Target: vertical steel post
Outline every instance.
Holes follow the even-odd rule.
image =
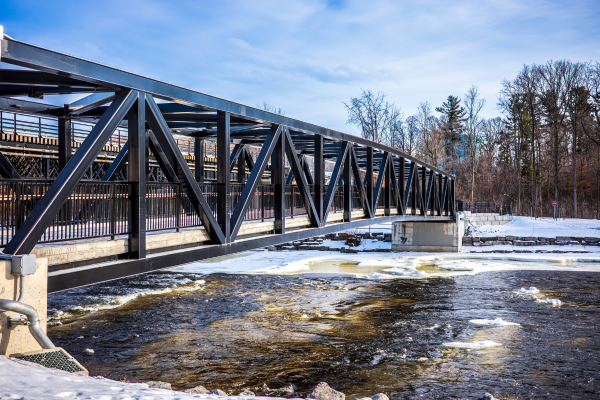
[[[245,146],[241,149],[237,162],[237,179],[238,183],[242,183],[242,184],[246,182],[246,164],[245,160],[246,154],[245,155],[246,150]]]
[[[181,224],[181,220],[180,216],[181,212],[181,184],[177,183],[175,185],[176,189],[174,206],[175,206],[176,228],[176,232],[179,232]]]
[[[323,218],[323,203],[324,187],[325,173],[323,147],[323,136],[316,134],[314,138],[314,202],[318,218],[321,222],[321,226],[325,225]]]
[[[413,172],[413,175],[411,185],[411,192],[410,196],[411,204],[411,213],[412,215],[416,215],[417,200],[417,190],[418,170],[416,164],[413,160],[411,163],[411,167],[410,167]]]
[[[226,238],[226,243],[230,243],[230,213],[231,209],[230,188],[230,115],[228,112],[218,111],[217,114],[217,220],[220,227]]]
[[[291,211],[290,213],[291,215],[292,220],[294,216],[295,193],[295,185],[290,185],[291,187],[291,201],[290,199],[291,207]]]
[[[403,203],[404,203],[405,195],[406,178],[405,169],[405,159],[404,157],[400,157],[399,171],[398,176],[399,196],[399,201]],[[403,204],[403,206],[404,214],[406,214],[407,204]]]
[[[274,192],[274,209],[275,231],[276,234],[285,234],[285,182],[286,178],[285,169],[285,136],[281,134],[271,155],[271,183],[273,184]],[[276,131],[280,128],[276,125],[272,125],[271,130]]]
[[[426,217],[427,213],[427,206],[426,208],[427,198],[426,200],[427,190],[426,168],[427,167],[423,166],[419,169],[421,169],[421,187],[420,191],[422,201],[421,204],[421,215]]]
[[[367,198],[371,207],[373,218],[375,215],[377,205],[373,203],[373,147],[368,146],[366,155],[367,153],[366,163],[367,161],[366,170],[366,192]]]
[[[110,213],[110,230],[111,240],[115,240],[116,230],[116,195],[115,190],[116,192],[116,186],[115,182],[111,182],[110,187],[111,192]]]
[[[139,91],[137,101],[131,108],[128,113],[128,141],[129,145],[128,160],[128,178],[130,182],[131,188],[129,223],[130,236],[129,247],[130,257],[141,259],[146,257],[146,185],[148,162],[148,136],[145,130],[145,93]]]
[[[71,119],[63,117],[58,118],[58,169],[60,173],[71,157],[72,148],[71,135]]]
[[[383,189],[384,191],[384,215],[387,216],[391,215],[390,208],[390,198],[392,182],[391,181],[391,168],[393,168],[393,157],[390,155],[388,155],[388,163],[387,167],[384,172],[385,176],[385,185]]]
[[[195,138],[194,145],[195,167],[195,178],[197,182],[202,183],[204,182],[204,153],[205,155],[204,146],[204,140],[200,138]]]
[[[351,158],[352,156],[349,150],[344,163],[342,176],[343,178],[343,217],[345,222],[351,222],[352,204],[352,196],[351,173]]]

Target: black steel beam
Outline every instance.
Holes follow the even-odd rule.
[[[320,135],[315,135],[314,138],[314,187],[314,195],[315,207],[320,220],[321,220],[321,227],[324,223],[323,216],[323,202],[325,174],[325,168],[323,154],[323,137]]]
[[[373,147],[367,147],[366,158],[366,191],[368,200],[371,207],[371,212],[374,217],[376,209],[376,204],[373,203]]]
[[[99,121],[88,135],[77,151],[61,171],[56,179],[46,192],[7,245],[4,251],[7,254],[29,254],[36,244],[50,223],[72,192],[102,148],[131,107],[137,98],[137,93],[124,89],[116,98]]]
[[[211,209],[206,200],[187,163],[179,149],[176,142],[166,124],[156,103],[151,95],[146,95],[146,120],[164,152],[166,158],[176,171],[176,173],[189,200],[202,221],[208,235],[214,243],[225,243],[225,236],[222,230],[220,229]]]
[[[60,172],[67,164],[72,154],[72,134],[71,130],[72,128],[71,119],[62,117],[58,119],[58,168]]]
[[[343,166],[347,157],[349,144],[347,142],[343,142],[339,150],[335,166],[330,179],[325,196],[324,203],[324,209],[322,221],[323,226],[325,226],[327,222],[328,215],[332,205],[337,189],[337,187],[341,177]]]
[[[356,155],[355,150],[353,146],[349,146],[349,154],[347,160],[351,165],[355,184],[358,188],[359,194],[363,208],[365,218],[372,218],[373,216],[372,208],[369,199],[368,199],[365,187],[361,177]]]
[[[157,162],[163,173],[169,182],[174,183],[178,183],[179,179],[176,172],[161,146],[153,131],[149,131],[148,138],[148,145]]]
[[[352,156],[351,151],[352,147],[350,144],[348,147],[348,154],[344,163],[342,178],[343,178],[343,217],[345,222],[351,222],[352,206],[352,186],[351,163]]]
[[[387,154],[387,166],[384,173],[385,177],[385,186],[383,187],[384,197],[384,215],[388,217],[391,213],[391,206],[390,201],[391,189],[390,191],[392,185],[391,180],[391,170],[393,169],[393,165],[391,157],[388,152],[383,154]]]
[[[268,162],[280,136],[284,128],[280,128],[268,135],[260,151],[257,161],[257,168],[252,169],[248,182],[245,186],[232,213],[231,220],[231,232],[230,236],[233,243],[240,229],[245,215],[251,203],[256,190],[261,181],[262,176],[267,166]],[[240,164],[245,165],[242,160]]]
[[[244,147],[244,143],[236,143],[233,150],[229,156],[229,167],[231,171],[233,169],[236,162],[237,159],[238,161],[239,156],[242,151]]]
[[[314,184],[314,180],[309,167],[308,162],[305,155],[302,155],[301,161],[301,165],[305,175],[307,182],[310,186]]]
[[[244,146],[241,151],[238,157],[237,166],[237,182],[240,183],[245,183],[246,181],[246,151],[247,153],[245,146]]]
[[[0,152],[0,176],[5,179],[20,179],[21,177],[17,170],[14,167],[10,161]]]
[[[146,258],[146,183],[148,171],[148,136],[145,130],[146,123],[145,114],[145,93],[138,93],[138,97],[137,101],[129,111],[128,116],[128,180],[130,183],[129,234],[129,252],[131,258]]]
[[[217,116],[217,218],[220,228],[225,235],[225,243],[230,243],[230,220],[229,216],[231,208],[230,187],[231,154],[230,153],[230,113],[218,111]]]
[[[373,199],[373,214],[375,215],[381,191],[383,186],[383,182],[385,177],[385,173],[388,167],[389,160],[388,153],[384,153],[380,163],[377,175],[377,180],[374,192]]]
[[[194,142],[195,169],[195,178],[199,183],[203,183],[205,178],[204,177],[204,152],[205,154],[204,145],[204,140],[200,138],[196,138]]]
[[[118,175],[123,169],[127,163],[128,160],[129,142],[126,142],[121,149],[101,179],[101,181],[107,182],[110,181],[114,181]]]
[[[90,111],[94,109],[110,102],[114,100],[115,94],[111,92],[105,92],[103,93],[94,93],[81,99],[74,102],[68,105],[67,110],[70,116],[74,116],[82,114]]]
[[[271,155],[271,182],[274,188],[274,208],[275,234],[285,234],[285,139],[281,132]],[[281,128],[277,125],[274,125],[270,128],[273,134]]]
[[[286,143],[285,148],[287,157],[294,175],[299,192],[303,200],[306,211],[312,226],[319,227],[321,223],[318,217],[306,178],[302,169],[291,137],[287,128],[284,127],[282,134],[285,138]]]

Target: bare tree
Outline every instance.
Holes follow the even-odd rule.
[[[386,100],[386,95],[382,93],[375,94],[371,91],[362,90],[361,96],[351,98],[350,102],[344,104],[348,112],[348,116],[347,123],[360,127],[364,138],[380,143],[389,143],[390,139],[398,134],[398,124],[401,124],[402,114],[399,108]]]
[[[283,110],[281,106],[274,106],[270,104],[265,101],[264,100],[262,106],[258,104],[257,108],[273,113],[281,115],[285,115],[285,111]]]
[[[479,132],[481,121],[479,114],[485,103],[484,99],[480,98],[480,94],[477,86],[472,86],[465,95],[465,123],[466,147],[471,165],[471,201],[474,201],[475,173],[476,159],[481,139],[480,140]]]

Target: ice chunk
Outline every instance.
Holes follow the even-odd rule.
[[[501,346],[501,344],[499,343],[488,340],[483,341],[469,342],[453,342],[443,343],[443,347],[453,348],[476,349],[482,349],[490,347]]]
[[[529,295],[533,295],[539,293],[539,290],[535,287],[531,287],[528,289],[522,288],[516,293],[520,294]]]
[[[503,326],[519,326],[520,324],[512,322],[508,322],[501,319],[502,318],[497,318],[492,320],[488,319],[474,319],[469,321],[472,323],[478,325]]]
[[[536,302],[541,303],[549,304],[556,307],[556,306],[560,306],[562,305],[562,301],[558,299],[536,299]]]

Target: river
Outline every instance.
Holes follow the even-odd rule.
[[[247,388],[259,394],[304,398],[320,380],[345,393],[347,399],[384,392],[392,399],[481,398],[485,392],[514,395],[520,398],[598,398],[600,390],[598,374],[600,367],[600,274],[594,272],[552,271],[495,271],[469,275],[447,276],[442,272],[430,278],[371,280],[349,275],[356,267],[349,263],[337,262],[326,275],[322,265],[302,275],[156,273],[49,295],[50,338],[78,358],[92,375],[133,382],[164,380],[181,390],[199,385],[236,394]],[[537,297],[559,299],[561,306],[537,302],[533,296],[515,292],[533,286],[541,290]],[[498,319],[519,324],[515,326],[490,326],[471,323],[471,319]],[[476,349],[447,347],[452,342],[497,344],[491,347]],[[294,394],[283,388],[294,386]]]

